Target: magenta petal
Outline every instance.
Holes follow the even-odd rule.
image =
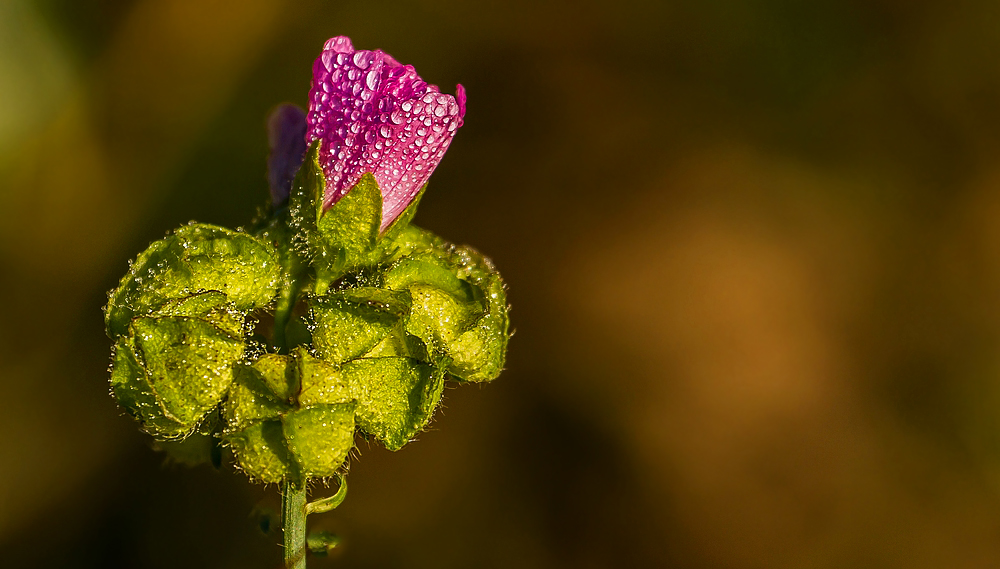
[[[463,121],[465,110],[465,90],[458,85],[458,97],[440,93],[437,87],[423,81],[412,66],[401,64],[383,51],[353,50],[349,39],[343,36],[327,40],[323,52],[314,64],[312,85],[309,98],[307,141],[322,140],[319,159],[327,181],[324,207],[329,208],[357,183],[365,172],[375,175],[383,197],[382,229],[386,228],[410,203],[430,177]]]

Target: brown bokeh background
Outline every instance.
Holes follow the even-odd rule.
[[[264,117],[275,103],[306,102],[311,66],[326,37],[347,33],[359,48],[383,48],[447,91],[459,81],[469,89],[468,119],[433,180],[416,222],[454,241],[472,244],[493,257],[508,282],[514,327],[507,371],[493,385],[451,388],[431,430],[397,454],[360,442],[344,506],[311,522],[344,537],[339,556],[310,566],[411,568],[812,567],[984,567],[1000,565],[1000,49],[1000,8],[986,0],[930,3],[893,0],[622,0],[322,2],[318,0],[3,0],[0,8],[0,431],[0,566],[71,568],[278,568],[277,534],[263,535],[250,511],[277,506],[276,489],[255,487],[235,470],[168,465],[107,395],[109,348],[99,309],[131,258],[166,231],[191,219],[237,227],[266,199]]]

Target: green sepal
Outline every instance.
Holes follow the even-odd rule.
[[[382,196],[375,178],[366,172],[356,184],[328,210],[323,210],[326,182],[319,160],[319,141],[315,141],[307,150],[304,161],[293,182],[289,200],[290,225],[294,233],[293,242],[316,271],[316,291],[322,294],[329,284],[347,272],[369,263],[378,238],[382,207]]]
[[[133,318],[148,315],[170,301],[180,299],[205,291],[220,291],[236,310],[243,312],[268,305],[274,297],[281,270],[276,251],[268,244],[248,234],[205,224],[189,224],[178,229],[171,235],[150,245],[135,261],[116,289],[111,292],[105,311],[107,332],[113,340],[124,334]]]
[[[142,430],[156,438],[162,440],[182,438],[191,432],[193,426],[183,424],[171,416],[163,407],[149,382],[145,368],[137,357],[131,338],[120,337],[113,351],[113,359],[110,383],[113,395],[118,402],[129,414],[140,422]]]
[[[428,285],[454,297],[459,301],[465,302],[474,300],[475,294],[468,283],[459,278],[452,267],[445,265],[445,261],[429,256],[418,257],[410,256],[398,261],[388,268],[383,277],[384,284],[388,288],[394,290],[405,290],[414,285]]]
[[[334,404],[351,403],[354,398],[350,386],[337,367],[321,359],[314,357],[305,349],[300,347],[295,354],[301,389],[298,395],[298,405],[302,407],[308,407],[321,404]]]
[[[452,361],[447,372],[461,380],[473,382],[489,381],[497,377],[503,368],[509,333],[508,310],[503,282],[490,261],[471,248],[458,247],[449,249],[439,248],[419,250],[391,265],[383,276],[385,286],[392,289],[409,291],[411,298],[411,312],[405,329],[408,333],[420,338],[430,350],[430,359],[447,358]]]
[[[257,386],[261,394],[289,404],[293,403],[300,388],[298,370],[294,359],[289,356],[274,354],[263,354],[252,364],[251,369],[257,382],[247,384],[252,387]]]
[[[224,440],[232,450],[239,466],[253,479],[266,483],[274,483],[297,476],[297,468],[292,461],[284,437],[284,428],[281,420],[275,419],[257,423],[244,430],[225,435]]]
[[[336,292],[310,300],[311,317],[314,325],[312,334],[313,346],[321,357],[332,363],[338,364],[365,355],[386,339],[391,332],[402,330],[401,324],[409,316],[410,302],[409,294],[404,291],[393,291],[369,287],[360,287]]]
[[[168,301],[148,315],[153,317],[164,316],[184,316],[204,319],[233,337],[243,337],[244,315],[235,309],[234,305],[229,302],[225,294],[217,291],[207,291],[182,298]]]
[[[381,220],[382,206],[382,195],[372,173],[365,173],[351,189],[318,219],[317,228],[322,240],[330,247],[340,248],[339,258],[343,264],[332,272],[339,274],[357,268],[365,264],[375,247]]]
[[[435,234],[410,223],[392,233],[388,233],[379,241],[377,250],[373,254],[373,262],[389,264],[401,258],[416,254],[415,253],[442,249],[447,246],[447,242]],[[390,231],[398,226],[394,225],[390,227]]]
[[[423,429],[430,420],[441,397],[444,385],[444,370],[407,357],[360,358],[343,365],[341,371],[350,384],[358,403],[356,411],[358,426],[365,432],[379,440],[390,450],[397,451]]]
[[[233,380],[232,366],[243,356],[244,342],[230,336],[206,321],[188,317],[170,317],[150,318],[136,318],[131,325],[137,359],[145,369],[148,381],[165,413],[189,430],[197,426],[198,422],[222,400]]]
[[[486,310],[473,326],[448,346],[448,356],[453,360],[448,372],[461,379],[470,382],[490,381],[498,377],[504,367],[509,336],[509,310],[504,282],[491,261],[470,247],[458,247],[452,252],[458,276],[475,285],[477,291],[481,291]]]
[[[291,412],[283,417],[284,436],[288,447],[298,466],[299,475],[305,478],[332,477],[343,464],[354,445],[355,413],[355,403],[351,402],[337,405],[319,405]]]
[[[234,367],[234,379],[223,407],[223,416],[226,421],[226,432],[235,432],[242,431],[257,423],[278,417],[283,413],[291,410],[292,406],[288,403],[280,400],[271,392],[259,371],[250,366],[238,364]]]

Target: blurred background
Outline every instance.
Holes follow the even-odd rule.
[[[252,486],[234,469],[169,465],[107,395],[108,342],[100,308],[134,256],[173,227],[192,219],[238,227],[267,197],[265,116],[278,102],[306,103],[312,63],[327,37],[346,33],[358,48],[382,48],[449,92],[461,81],[470,93],[466,123],[434,177],[416,223],[491,255],[508,281],[514,328],[507,370],[494,384],[451,389],[431,429],[397,454],[360,442],[344,506],[311,522],[341,535],[345,543],[334,559],[310,561],[310,567],[463,568],[695,568],[984,567],[1000,565],[1000,49],[1000,6],[985,0],[939,3],[892,0],[578,0],[325,2],[317,0],[1,0],[0,5],[0,295],[4,300],[0,344],[0,565],[13,568],[278,568],[280,534],[263,534],[251,511],[278,507],[277,489]]]

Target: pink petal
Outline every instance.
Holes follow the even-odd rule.
[[[353,50],[349,39],[342,36],[327,41],[323,52],[314,64],[307,123],[306,142],[321,139],[320,161],[328,183],[323,207],[329,208],[353,187],[365,172],[375,175],[383,196],[382,230],[386,228],[411,202],[433,172],[463,121],[465,110],[465,91],[459,84],[457,97],[440,93],[437,87],[423,81],[412,66],[401,64],[383,51]]]

